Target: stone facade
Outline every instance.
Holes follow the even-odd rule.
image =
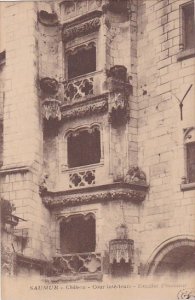
[[[66,280],[93,279],[102,279],[106,275],[111,276],[126,268],[127,276],[136,276],[171,271],[169,267],[170,260],[175,266],[176,272],[188,271],[189,258],[184,266],[178,265],[177,258],[185,261],[185,254],[190,255],[190,262],[194,260],[195,230],[195,183],[189,183],[181,178],[187,178],[186,157],[186,138],[194,134],[195,105],[194,100],[194,49],[181,49],[182,21],[182,10],[187,0],[143,0],[113,1],[109,0],[95,1],[84,0],[66,2],[11,2],[1,4],[1,18],[5,38],[4,47],[6,57],[0,61],[0,152],[0,160],[2,164],[0,171],[1,197],[8,200],[15,205],[17,217],[22,218],[16,228],[21,231],[27,228],[28,238],[22,253],[19,246],[15,254],[18,258],[18,270],[31,269],[55,278]],[[75,252],[61,254],[62,222],[87,222],[95,219],[95,249],[89,253],[79,253],[76,259],[82,262],[82,267],[70,276],[72,260],[75,264]],[[90,136],[95,130],[99,132],[100,146],[98,162],[70,167],[70,140],[77,139],[81,131],[86,136]],[[90,57],[95,53],[95,68],[89,66],[90,72],[81,71],[77,76],[71,76],[71,57],[76,61],[78,52],[81,58],[87,52]],[[122,257],[122,252],[126,253],[125,267],[118,262],[113,267],[113,256]],[[127,229],[128,234],[117,239],[116,230],[120,225]],[[118,241],[118,248],[109,260],[111,241]],[[183,107],[179,106],[178,99],[183,100]],[[70,243],[71,235],[67,244],[73,247],[74,242]],[[45,268],[48,261],[50,269]],[[95,148],[88,149],[95,152]]]

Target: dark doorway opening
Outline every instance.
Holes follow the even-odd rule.
[[[159,263],[155,272],[158,275],[166,274],[175,276],[176,275],[188,273],[195,273],[195,248],[190,246],[181,246],[173,249],[164,256],[160,263]]]

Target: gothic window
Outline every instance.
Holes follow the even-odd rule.
[[[185,138],[186,156],[186,175],[187,183],[195,183],[195,127],[194,129],[193,127],[186,130]]]
[[[74,51],[69,53],[68,58],[68,77],[69,79],[82,75],[96,71],[96,48],[93,42],[91,44],[85,47],[80,47]]]
[[[182,41],[181,43],[183,47],[183,50],[187,50],[190,49],[195,48],[195,41],[194,37],[195,35],[194,16],[194,3],[191,1],[181,6],[181,13],[182,25],[181,23],[182,31]]]
[[[96,240],[96,225],[95,218],[94,214],[90,213],[84,216],[82,215],[74,215],[64,219],[60,224],[60,245],[61,253],[66,254],[74,253],[78,253],[95,252]]]
[[[100,132],[98,127],[94,127],[94,128],[87,129],[83,129],[73,133],[69,134],[68,139],[67,137],[68,162],[68,166],[69,168],[87,165],[98,163],[100,162],[101,154],[100,136]]]
[[[195,182],[195,142],[191,142],[193,143],[189,143],[186,145],[187,163],[187,174],[188,182],[190,183]]]

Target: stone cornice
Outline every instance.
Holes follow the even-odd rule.
[[[67,41],[75,38],[76,37],[85,35],[93,32],[98,30],[100,26],[100,18],[102,14],[102,12],[100,11],[93,11],[95,12],[89,13],[63,25],[62,34],[63,41],[67,42]]]
[[[31,171],[31,166],[15,166],[11,167],[2,167],[0,170],[0,176],[3,175],[9,174],[12,173],[27,172]]]
[[[68,120],[73,119],[79,117],[83,117],[87,115],[96,114],[102,113],[107,111],[108,109],[108,93],[98,96],[95,96],[91,97],[85,101],[83,101],[76,103],[72,105],[65,105],[61,106],[61,111],[62,119]]]
[[[45,206],[51,209],[62,207],[69,207],[77,205],[81,205],[85,204],[103,202],[118,200],[122,200],[127,201],[138,203],[142,202],[145,199],[148,188],[148,184],[138,184],[130,183],[117,182],[115,183],[98,186],[72,190],[56,192],[46,191],[42,196],[42,200]]]

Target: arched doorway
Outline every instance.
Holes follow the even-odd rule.
[[[96,240],[95,216],[91,213],[90,213],[86,215],[76,214],[78,215],[73,215],[63,219],[60,224],[60,249],[62,254],[78,253],[95,252]]]
[[[154,252],[147,267],[147,274],[150,275],[172,275],[176,276],[183,275],[190,273],[195,273],[195,238],[189,237],[182,238],[178,236],[178,239],[174,238],[167,241],[162,244]]]

